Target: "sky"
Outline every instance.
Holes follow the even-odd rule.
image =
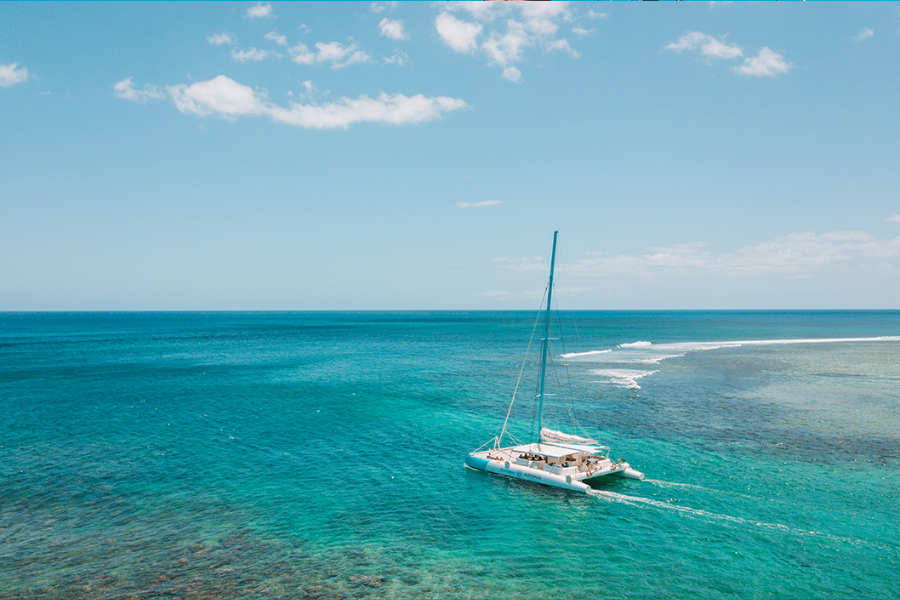
[[[0,311],[149,310],[402,310],[537,309],[546,283],[553,230],[559,230],[557,292],[561,309],[899,309],[900,290],[900,3],[630,3],[624,2],[464,3],[4,3],[0,4]]]

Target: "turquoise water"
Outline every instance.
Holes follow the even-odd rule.
[[[555,346],[551,378],[563,387],[547,412],[548,425],[564,428],[569,414],[648,477],[646,481],[612,480],[587,496],[466,470],[463,456],[499,433],[534,322],[534,313],[107,313],[0,314],[0,598],[598,598],[883,598],[900,596],[900,339],[771,343],[775,341],[900,336],[899,312],[564,312],[565,346]],[[511,419],[512,432],[523,440],[534,432],[533,369],[527,369]]]

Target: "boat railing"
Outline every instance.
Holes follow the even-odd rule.
[[[486,447],[487,446],[492,444],[496,446],[499,439],[498,436],[494,437],[477,448],[472,452],[469,454],[474,454],[480,451]]]

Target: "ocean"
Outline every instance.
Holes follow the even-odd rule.
[[[646,476],[646,480],[610,479],[587,496],[466,469],[464,456],[499,434],[524,360],[524,374],[510,418],[510,432],[525,442],[535,435],[535,364],[540,332],[525,356],[535,322],[534,312],[0,313],[0,598],[46,599],[207,598],[897,598],[900,589],[900,311],[763,311],[562,312],[555,321],[565,335],[553,345],[546,425],[566,430],[573,419]]]

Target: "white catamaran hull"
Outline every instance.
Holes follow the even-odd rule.
[[[508,461],[491,460],[475,456],[470,455],[466,456],[466,465],[472,468],[510,477],[575,491],[586,492],[592,489],[589,485],[573,479],[569,476],[565,477],[535,469],[524,467]]]

